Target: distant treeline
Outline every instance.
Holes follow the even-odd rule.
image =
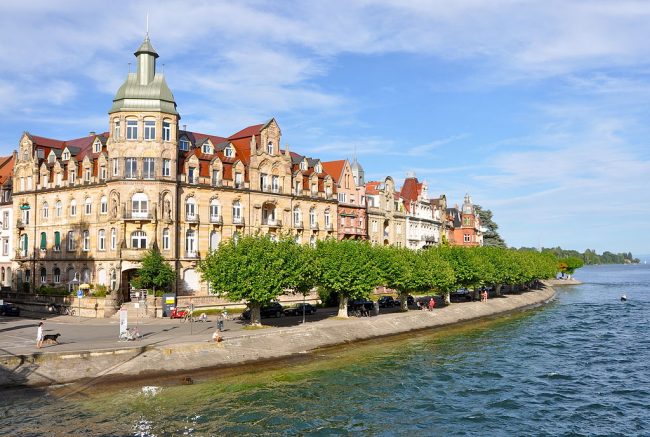
[[[581,259],[585,265],[604,264],[622,264],[637,263],[641,262],[638,258],[634,258],[631,252],[625,253],[617,253],[617,254],[607,251],[600,255],[594,250],[588,249],[583,253],[575,250],[567,250],[560,247],[556,247],[554,248],[542,248],[542,252],[551,253],[555,255],[558,259],[577,258]]]

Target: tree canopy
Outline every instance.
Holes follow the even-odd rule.
[[[135,278],[133,278],[131,283],[134,288],[143,289],[152,289],[154,294],[158,291],[168,289],[174,281],[176,277],[175,271],[172,268],[164,259],[156,246],[155,246],[144,255],[141,261],[141,266],[138,270]]]
[[[493,213],[488,209],[484,209],[479,205],[475,205],[476,212],[480,218],[481,226],[485,228],[483,235],[483,245],[489,247],[495,247],[506,248],[507,246],[505,242],[498,232],[498,225],[493,219]]]

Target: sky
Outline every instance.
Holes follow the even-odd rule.
[[[502,236],[510,246],[550,247],[650,254],[649,214],[650,210],[650,1],[584,1],[456,0],[452,2],[415,0],[248,1],[126,1],[96,2],[69,0],[63,2],[23,0],[0,3],[0,154],[11,154],[23,132],[64,140],[108,130],[108,112],[113,96],[136,62],[133,54],[144,38],[148,13],[150,38],[181,114],[181,124],[194,131],[224,136],[275,117],[282,130],[282,143],[295,152],[326,160],[358,157],[368,180],[382,180],[390,174],[399,185],[411,173],[427,183],[431,197],[446,194],[449,205],[462,204],[466,192],[479,205],[492,211]]]

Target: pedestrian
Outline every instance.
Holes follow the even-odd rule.
[[[37,348],[41,348],[42,347],[43,339],[43,327],[44,323],[41,321],[38,326],[37,331]]]
[[[223,331],[224,327],[224,323],[223,316],[220,315],[217,320],[217,331],[219,332]]]
[[[435,300],[432,298],[431,298],[428,305],[429,309],[429,311],[433,311],[433,310],[435,306]]]
[[[484,290],[482,294],[482,300],[483,302],[487,302],[488,298],[488,295],[487,290]]]

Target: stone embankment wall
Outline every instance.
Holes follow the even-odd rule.
[[[385,314],[379,317],[342,319],[329,319],[288,328],[271,328],[244,332],[219,344],[204,341],[170,345],[133,347],[111,350],[6,356],[0,360],[0,385],[48,385],[58,383],[79,382],[85,380],[89,383],[101,382],[104,378],[155,377],[165,373],[173,374],[193,370],[230,366],[258,361],[271,360],[309,352],[319,348],[354,342],[367,339],[433,328],[505,313],[541,305],[553,299],[556,291],[549,286],[543,289],[491,299],[487,302],[471,302],[453,305],[432,311],[411,311],[404,313]]]

